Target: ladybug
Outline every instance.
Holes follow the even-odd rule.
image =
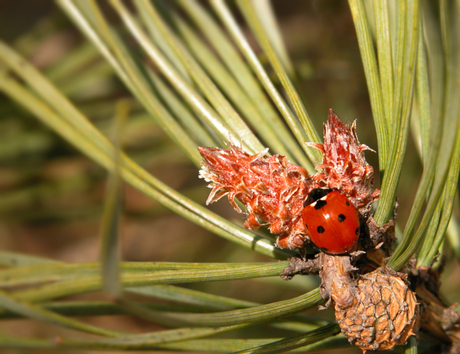
[[[346,253],[353,249],[357,242],[360,230],[359,216],[358,212],[352,203],[344,195],[337,191],[317,188],[311,191],[305,203],[302,212],[303,221],[306,226],[308,234],[311,240],[317,247],[326,252],[332,254],[341,254]]]

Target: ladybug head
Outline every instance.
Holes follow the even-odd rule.
[[[316,201],[320,199],[328,194],[332,191],[332,189],[322,188],[316,188],[312,190],[311,190],[306,199],[304,203],[304,207],[311,204]]]

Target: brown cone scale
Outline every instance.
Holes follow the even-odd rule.
[[[409,337],[415,333],[418,325],[419,307],[414,294],[400,276],[396,273],[383,268],[379,268],[372,272],[362,275],[356,284],[356,296],[350,305],[341,307],[339,302],[335,304],[336,318],[343,333],[351,343],[359,347],[365,352],[369,350],[386,350],[405,343]]]

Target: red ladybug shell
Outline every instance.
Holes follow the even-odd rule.
[[[359,235],[360,226],[358,212],[351,202],[344,195],[337,191],[331,191],[305,207],[302,212],[302,217],[308,231],[308,234],[311,240],[317,247],[326,252],[333,254],[342,254],[348,252],[356,245]]]

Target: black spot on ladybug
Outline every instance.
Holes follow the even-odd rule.
[[[348,206],[350,206],[350,203],[347,199],[346,204]]]
[[[346,216],[342,214],[339,214],[338,216],[338,220],[339,222],[343,222],[346,218]]]
[[[308,230],[308,226],[309,225],[305,224],[306,229]]]
[[[316,202],[314,208],[315,206],[315,210],[318,210],[322,208],[326,205],[327,205],[327,201],[325,200],[321,200],[321,199]]]
[[[359,235],[359,228],[360,227],[356,228],[355,233],[357,235]]]
[[[318,226],[317,228],[317,232],[320,233],[324,233],[325,231],[324,227],[322,226]]]

